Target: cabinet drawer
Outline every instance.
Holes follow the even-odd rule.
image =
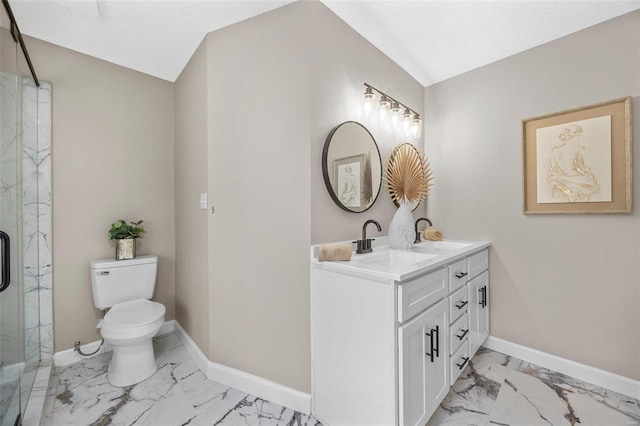
[[[463,316],[458,319],[455,323],[451,325],[449,329],[450,337],[449,339],[450,343],[450,353],[455,353],[463,343],[467,346],[469,331],[469,321],[468,314],[465,313]]]
[[[450,361],[450,381],[451,385],[453,385],[469,362],[469,345],[467,344],[467,340],[465,340],[463,345],[451,356]]]
[[[454,291],[466,284],[468,276],[468,263],[466,258],[448,266],[449,270],[449,282],[450,292]]]
[[[486,249],[481,252],[475,254],[469,257],[468,258],[468,280],[478,275],[484,271],[488,269],[489,265],[488,253],[488,249]]]
[[[448,270],[446,266],[436,271],[430,273],[402,283],[398,285],[398,321],[403,322],[447,296],[448,292]]]
[[[449,299],[450,307],[450,324],[454,323],[460,316],[468,311],[469,305],[469,294],[466,285],[454,293],[450,295]]]

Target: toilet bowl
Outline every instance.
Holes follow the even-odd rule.
[[[91,261],[91,281],[94,304],[98,309],[109,309],[99,325],[103,339],[113,347],[113,356],[109,365],[108,380],[113,386],[124,387],[138,383],[153,375],[157,368],[153,347],[152,339],[159,331],[164,322],[165,306],[159,303],[151,301],[156,283],[158,257],[151,255],[147,255],[128,260],[104,259]]]
[[[157,369],[153,347],[152,339],[158,332],[164,322],[165,306],[159,303],[150,301],[146,299],[136,299],[136,300],[119,303],[113,306],[102,321],[101,333],[106,342],[113,346],[113,356],[109,365],[108,380],[113,386],[122,387],[129,386],[141,382],[154,374]]]

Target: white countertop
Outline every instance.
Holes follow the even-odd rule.
[[[354,250],[350,261],[318,261],[319,245],[311,246],[311,264],[313,268],[318,268],[388,283],[403,281],[428,272],[482,250],[490,246],[490,242],[461,240],[425,241],[414,245],[411,250],[395,250],[390,248],[388,237],[376,237],[372,243],[373,253],[359,254],[355,253],[355,245],[350,241],[338,242],[342,244],[351,244]]]

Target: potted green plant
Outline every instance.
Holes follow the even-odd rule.
[[[136,239],[142,237],[142,234],[146,232],[141,225],[143,220],[136,222],[129,222],[129,225],[125,220],[121,219],[113,223],[109,232],[110,240],[116,240],[116,260],[133,259],[136,255]]]

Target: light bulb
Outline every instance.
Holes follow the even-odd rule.
[[[394,101],[391,106],[390,113],[390,119],[392,126],[397,128],[400,124],[402,119],[402,110],[398,102]]]
[[[375,102],[375,95],[370,87],[367,86],[364,94],[363,95],[363,108],[364,114],[368,116],[371,112],[373,109]]]
[[[384,121],[388,118],[390,109],[390,102],[387,96],[383,95],[381,99],[378,103],[378,113],[380,121]]]
[[[411,136],[414,138],[419,138],[421,137],[422,127],[422,120],[419,115],[420,114],[416,114],[411,123]]]
[[[407,108],[405,108],[403,115],[402,123],[402,127],[403,131],[406,136],[410,136],[413,117],[413,113]]]

